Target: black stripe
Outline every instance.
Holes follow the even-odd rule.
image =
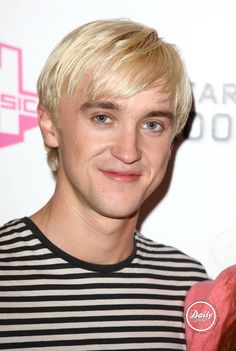
[[[34,255],[20,256],[19,257],[13,256],[0,258],[0,262],[18,262],[31,261],[46,260],[55,258],[55,257],[52,253],[44,254],[37,253],[37,256],[34,252]],[[66,263],[64,264],[58,264],[58,266],[62,265],[62,268],[68,268],[68,264]],[[0,268],[2,268],[1,266]]]
[[[83,294],[75,295],[68,295],[64,296],[64,295],[60,296],[56,295],[52,297],[59,301],[85,301],[106,300],[132,300],[136,299],[143,300],[149,300],[178,301],[182,301],[184,300],[184,296],[178,296],[166,295],[154,294],[132,293],[126,294],[128,293],[114,294],[116,293],[106,294],[99,294],[95,293],[97,294],[89,294],[81,295]]]
[[[33,251],[37,250],[44,249],[44,248],[41,243],[38,244],[30,246],[23,246],[15,247],[7,249],[0,249],[0,253],[6,254],[7,253],[18,253],[18,252],[22,253],[24,251]]]
[[[41,285],[11,286],[0,286],[0,291],[5,292],[3,291],[10,292],[15,292],[20,291],[18,292],[29,291],[48,291],[52,290],[57,291],[64,291],[71,290],[69,291],[85,290],[82,288],[77,289],[76,286],[72,285],[50,284],[41,283]],[[116,298],[117,295],[114,293],[107,296],[114,296],[112,297]],[[181,290],[181,291],[186,292],[190,286],[186,286],[185,290]],[[84,299],[87,295],[89,300],[93,295],[89,295],[85,294]],[[107,295],[102,294],[98,294],[96,293],[97,296],[105,296]],[[112,289],[112,285],[110,285],[110,288],[108,285],[108,289]],[[2,297],[1,295],[0,300],[1,302],[3,297],[4,299],[4,296]],[[153,294],[149,294],[149,297],[155,295]],[[146,295],[141,292],[140,294],[144,296]],[[186,295],[184,294],[179,294],[179,296]],[[120,296],[125,296],[125,293]],[[175,297],[174,297],[170,299],[175,299]],[[131,295],[133,295],[132,292]],[[69,294],[68,297],[70,296]],[[161,295],[164,296],[166,295]]]
[[[33,235],[25,235],[27,236],[23,236],[7,239],[3,241],[1,241],[1,245],[3,246],[4,245],[9,245],[17,243],[21,243],[22,241],[22,243],[31,241],[35,239]],[[16,232],[13,229],[12,234]],[[20,231],[23,232],[25,231],[25,227],[24,230]],[[20,229],[22,229],[21,227]]]
[[[137,249],[141,252],[146,253],[156,254],[160,254],[169,255],[167,254],[176,255],[181,255],[185,256],[182,252],[174,248],[169,247],[167,246],[163,246],[164,250],[160,250],[158,247],[142,244],[144,246],[141,246],[137,245]]]
[[[189,281],[197,281],[202,280],[202,277],[196,277],[190,269],[187,275],[182,276],[172,275],[165,275],[150,273],[143,273],[139,272],[135,273],[119,273],[115,272],[112,274],[100,274],[96,272],[87,273],[69,274],[62,274],[58,275],[52,274],[36,274],[25,276],[27,275],[11,275],[1,276],[2,281],[24,280],[47,279],[54,279],[52,280],[61,279],[66,279],[64,280],[72,279],[101,278],[121,278],[125,279],[128,278],[132,278],[139,279],[148,278],[156,280],[175,281],[182,281],[187,283]]]
[[[143,256],[138,253],[137,252],[136,258],[141,259],[139,260],[146,262],[144,261],[162,262],[184,263],[184,264],[188,263],[193,264],[200,268],[201,268],[201,265],[197,262],[191,259],[184,256],[182,258],[174,257],[160,257],[160,256],[156,254],[152,256]]]
[[[140,289],[146,289],[148,290],[153,289],[157,291],[158,289],[162,290],[173,291],[177,291],[184,292],[184,294],[189,287],[190,286],[178,285],[164,285],[160,284],[138,283],[117,283],[113,282],[111,283],[95,283],[66,285],[67,290],[68,289],[85,290],[97,289],[95,290],[102,289],[133,289],[131,290]],[[57,284],[58,288],[62,287],[63,289],[64,285]],[[4,301],[1,299],[6,297],[0,297],[0,301]],[[9,297],[11,298],[9,299],[13,298],[15,297]],[[53,283],[53,287],[55,286]]]
[[[137,332],[141,333],[146,332],[168,332],[172,333],[174,332],[181,333],[185,332],[183,328],[172,327],[168,326],[147,326],[118,326],[106,327],[108,326],[93,327],[85,328],[87,327],[79,328],[73,328],[51,329],[43,330],[43,335],[61,335],[66,334],[64,335],[75,334],[85,334],[100,333],[104,334],[109,333]],[[6,337],[27,336],[33,336],[42,335],[42,330],[28,330],[24,329],[19,331],[17,330],[0,332],[0,337]]]
[[[147,264],[132,263],[131,266],[131,267],[136,268],[147,269],[163,271],[174,272],[190,272],[188,271],[195,272],[202,272],[202,269],[199,267],[178,267],[180,266],[175,267],[170,265],[168,266],[153,265]]]
[[[162,245],[164,244],[157,243],[152,240],[153,239],[148,239],[148,238],[143,236],[139,233],[140,234],[136,234],[136,241],[138,245],[150,246],[150,247],[163,249],[163,248],[167,249],[166,248],[170,249],[173,247]]]

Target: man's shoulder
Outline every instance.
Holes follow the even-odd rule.
[[[193,262],[199,262],[179,249],[173,246],[160,243],[157,242],[140,233],[139,231],[136,231],[136,239],[137,247],[138,247],[149,250],[150,252],[159,253],[159,254],[163,253],[163,255],[167,255],[170,257],[182,258],[186,261]]]
[[[26,230],[27,228],[27,226],[23,218],[19,218],[21,219],[14,219],[7,222],[1,226],[0,227],[0,239],[4,240],[4,237],[11,235],[15,233],[21,233],[21,232]]]
[[[142,258],[151,260],[157,264],[161,264],[169,266],[174,270],[182,271],[182,272],[186,271],[190,271],[195,272],[199,274],[199,280],[204,280],[208,278],[205,270],[203,266],[199,261],[183,252],[175,247],[159,243],[149,238],[142,234],[138,231],[136,231],[136,240],[137,250]]]

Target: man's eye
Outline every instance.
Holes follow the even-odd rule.
[[[144,124],[144,126],[145,129],[148,129],[152,131],[158,131],[162,129],[162,125],[161,127],[160,123],[153,121],[151,121]]]
[[[109,122],[110,120],[110,118],[105,115],[99,115],[95,117],[95,121],[100,124],[105,124]]]

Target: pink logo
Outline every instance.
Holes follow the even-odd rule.
[[[37,101],[37,94],[26,90],[23,87],[23,73],[22,50],[18,48],[2,43],[0,43],[0,147],[8,146],[14,144],[22,142],[24,139],[24,132],[29,129],[36,127],[38,124],[36,109]]]
[[[217,315],[217,311],[214,307],[213,305],[206,301],[202,301],[200,300],[191,304],[188,308],[185,315],[185,319],[187,323],[188,326],[192,329],[197,332],[206,332],[212,329],[215,325],[217,321],[218,316]]]

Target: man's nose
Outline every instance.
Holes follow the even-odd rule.
[[[127,164],[131,164],[141,159],[141,153],[139,136],[137,130],[123,129],[116,133],[118,134],[114,137],[113,144],[111,150],[112,156]]]

